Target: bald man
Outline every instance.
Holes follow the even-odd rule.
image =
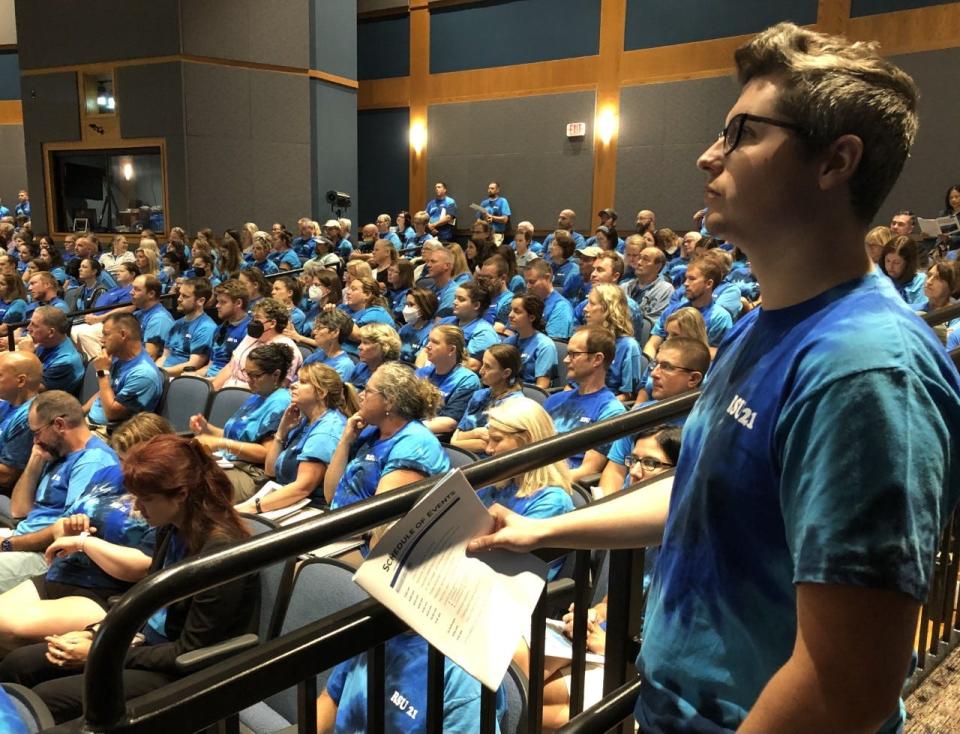
[[[558,216],[558,224],[557,229],[569,231],[574,241],[575,250],[579,250],[586,246],[584,236],[574,230],[576,218],[576,213],[570,209],[563,209]],[[554,238],[554,234],[550,232],[545,239],[542,246],[544,253],[549,253],[549,247]]]
[[[33,436],[26,422],[31,404],[40,389],[42,381],[42,363],[36,355],[28,352],[0,352],[0,400],[6,401],[5,412],[0,419],[0,488],[9,489],[13,487],[27,463],[32,449]]]

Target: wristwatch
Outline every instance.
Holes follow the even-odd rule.
[[[97,371],[96,369],[96,376],[99,378],[108,377],[110,374],[109,370],[98,369]]]
[[[254,499],[256,511],[256,514],[262,514],[261,497],[257,497]]]
[[[13,548],[12,543],[9,537],[3,539],[0,543],[0,552],[12,552]]]

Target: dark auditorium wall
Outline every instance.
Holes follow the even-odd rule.
[[[19,189],[27,187],[27,179],[21,106],[20,99],[20,75],[17,50],[13,47],[6,50],[0,50],[0,201],[13,211]],[[5,19],[0,16],[0,23]]]
[[[409,110],[405,108],[393,109],[369,110],[358,113],[358,194],[362,206],[352,208],[354,223],[373,222],[378,214],[388,212],[393,216],[409,197],[408,175],[409,159],[408,131],[409,123]]]
[[[402,77],[409,74],[410,38],[409,16],[404,14],[399,16],[377,17],[359,21],[356,46],[357,54],[358,80]]]
[[[315,218],[321,222],[329,218],[331,211],[325,197],[327,191],[332,190],[348,193],[352,198],[352,208],[343,214],[356,221],[355,213],[359,206],[357,166],[358,162],[357,107],[356,90],[314,79],[310,79],[310,96],[311,101],[313,154],[311,159],[312,209]]]
[[[589,140],[567,140],[564,121],[590,120],[593,115],[595,96],[591,91],[559,95],[548,95],[480,102],[430,106],[428,135],[430,151],[427,176],[429,186],[419,206],[423,206],[436,180],[443,180],[458,203],[458,228],[466,229],[475,217],[467,205],[485,198],[487,185],[492,179],[501,182],[503,192],[517,216],[531,221],[539,229],[555,228],[559,208],[567,207],[576,210],[581,223],[589,221],[591,183],[593,163],[593,146]]]

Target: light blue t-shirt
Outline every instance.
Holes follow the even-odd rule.
[[[282,269],[282,265],[286,264],[289,267],[286,269],[300,269],[300,259],[296,252],[290,248],[281,252],[274,250],[268,253],[268,259],[277,266],[278,270]]]
[[[311,363],[320,362],[330,367],[335,370],[344,382],[349,382],[353,372],[356,363],[351,359],[350,355],[343,351],[332,357],[328,357],[323,350],[318,349],[307,357],[304,361],[301,367]]]
[[[217,325],[207,314],[202,313],[198,316],[189,320],[185,317],[180,318],[172,325],[164,347],[170,350],[164,363],[165,366],[175,366],[188,361],[192,355],[208,356],[210,353],[217,330]]]
[[[436,223],[443,214],[449,215],[454,221],[449,222],[438,227],[437,232],[437,238],[442,241],[449,241],[453,239],[455,232],[455,220],[457,216],[457,205],[455,200],[448,196],[439,199],[435,198],[427,202],[424,209],[429,216],[429,223]]]
[[[478,318],[464,325],[455,315],[440,319],[439,323],[457,326],[463,333],[466,343],[467,354],[474,359],[481,360],[486,349],[500,342],[500,338],[488,321],[483,318]]]
[[[503,340],[505,344],[516,346],[520,353],[522,366],[521,376],[524,383],[535,384],[537,377],[549,377],[552,386],[557,380],[559,360],[556,345],[550,337],[536,330],[530,337],[522,338],[515,334]]]
[[[544,318],[546,334],[552,338],[569,339],[574,329],[574,321],[573,308],[568,300],[561,295],[557,290],[553,290],[544,301]]]
[[[4,403],[9,409],[0,421],[0,464],[16,469],[21,470],[25,467],[32,451],[33,443],[33,434],[28,425],[28,414],[34,398],[30,398],[18,407],[9,407],[9,403]]]
[[[387,641],[384,646],[385,670],[384,730],[393,734],[418,734],[426,732],[427,704],[427,672],[428,644],[420,635],[402,634]],[[327,693],[338,707],[334,730],[335,734],[367,734],[367,653],[336,665],[327,682]],[[445,657],[444,676],[444,697],[442,731],[446,734],[476,734],[480,717],[480,683],[449,659]],[[506,697],[502,687],[497,692],[497,722],[506,711]]]
[[[438,374],[435,367],[431,362],[416,370],[417,376],[428,380],[437,387],[441,394],[443,403],[437,413],[437,417],[450,417],[459,423],[474,392],[482,387],[481,383],[476,373],[460,365],[456,365],[451,371],[443,375]]]
[[[162,303],[158,303],[146,310],[136,310],[133,314],[140,323],[141,333],[141,339],[144,344],[153,344],[162,352],[164,348],[174,321],[169,312]]]
[[[452,315],[452,311],[455,293],[460,284],[456,280],[452,279],[443,287],[432,286],[438,300],[438,308],[436,316],[441,317],[447,317]]]
[[[616,338],[616,347],[614,360],[607,370],[605,384],[615,394],[635,395],[642,386],[641,377],[642,368],[640,347],[635,339],[630,336],[622,335]]]
[[[0,686],[0,730],[6,734],[27,734],[28,730],[26,725],[20,717],[14,704],[4,689]],[[476,716],[479,717],[479,709]]]
[[[255,394],[250,396],[228,420],[223,427],[224,438],[250,443],[258,443],[267,436],[275,433],[284,412],[291,402],[290,391],[284,388],[278,388],[267,396]],[[224,451],[225,457],[231,460],[235,457]]]
[[[0,322],[6,324],[23,322],[27,308],[27,302],[23,299],[16,299],[8,303],[0,298]]]
[[[508,202],[503,196],[492,198],[483,199],[480,205],[486,212],[492,216],[503,216],[510,217],[512,213]],[[507,223],[503,222],[491,221],[491,227],[494,233],[503,234],[506,229]],[[475,214],[477,219],[483,218],[479,211]]]
[[[81,356],[72,341],[68,336],[58,345],[48,348],[39,346],[35,347],[35,353],[42,363],[42,380],[46,390],[61,390],[76,395],[83,380],[85,370]]]
[[[96,435],[92,435],[83,448],[73,452],[58,460],[48,463],[38,483],[33,507],[27,516],[17,526],[13,534],[22,535],[43,529],[61,517],[72,514],[74,506],[89,487],[96,472],[109,466],[120,466],[117,457],[113,450]]]
[[[510,391],[496,399],[491,399],[491,388],[484,388],[474,392],[460,421],[457,428],[461,431],[468,431],[486,426],[490,409],[516,397],[523,397],[523,391],[518,389]]]
[[[124,362],[115,357],[111,361],[110,378],[116,401],[122,404],[129,412],[127,418],[140,412],[151,412],[155,410],[163,393],[164,377],[144,348],[138,355]],[[89,420],[95,424],[106,425],[110,422],[104,411],[101,398],[98,394],[88,413]]]
[[[487,509],[494,504],[498,504],[526,518],[543,519],[557,516],[572,511],[574,508],[570,493],[559,486],[546,486],[525,497],[517,497],[518,487],[513,480],[501,488],[489,486],[477,490],[477,496]],[[562,556],[550,564],[548,570],[548,581],[553,580],[563,565]]]
[[[372,375],[372,371],[368,365],[361,361],[353,365],[351,373],[348,380],[358,391],[364,389]]]
[[[733,324],[732,318],[727,310],[712,301],[703,308],[698,309],[703,317],[706,327],[709,345],[715,347],[719,346],[727,332]],[[689,300],[683,299],[664,310],[659,319],[652,329],[651,334],[666,340],[667,334],[665,325],[668,317],[673,313],[683,307],[693,307]]]
[[[386,325],[394,329],[396,326],[394,319],[388,310],[379,305],[375,305],[367,308],[356,311],[351,310],[348,306],[343,309],[353,320],[357,327],[361,327],[367,324],[378,323]],[[358,351],[358,343],[347,341],[341,345],[343,350],[351,354],[356,355]]]
[[[583,396],[578,389],[561,391],[549,396],[544,405],[545,410],[552,416],[558,434],[565,433],[625,412],[624,406],[607,387]],[[581,465],[587,448],[592,448],[605,455],[608,451],[611,444],[605,444],[598,447],[586,447],[579,453],[568,457],[567,462],[571,469],[576,469]]]
[[[331,504],[332,508],[343,507],[373,496],[382,476],[398,470],[408,470],[421,473],[425,476],[441,475],[450,469],[449,460],[437,437],[419,421],[410,421],[389,438],[381,439],[379,429],[370,425],[362,431],[352,445],[349,452],[350,460],[338,484]]]
[[[319,419],[308,425],[305,418],[287,434],[283,449],[279,454],[275,463],[275,477],[277,482],[284,485],[295,481],[300,462],[318,462],[328,466],[345,427],[346,417],[338,410],[327,410]],[[315,488],[311,497],[324,503],[323,489],[322,484]]]
[[[769,312],[757,308],[742,318],[720,350],[704,384],[702,394],[686,422],[665,531],[647,606],[642,648],[637,664],[643,683],[635,712],[643,732],[730,732],[741,724],[767,682],[792,654],[797,630],[796,583],[817,583],[896,590],[922,601],[926,596],[940,531],[960,494],[960,454],[954,437],[960,433],[960,378],[930,328],[911,312],[884,275],[874,272],[794,306]],[[880,731],[892,733],[900,722],[898,712]]]

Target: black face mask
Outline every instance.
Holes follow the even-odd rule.
[[[251,320],[247,327],[247,333],[251,338],[259,339],[263,334],[265,330],[262,322],[254,320]]]
[[[199,277],[201,278],[206,276],[206,272],[205,268],[201,267],[196,267],[198,268],[194,268],[194,271],[195,277]]]

